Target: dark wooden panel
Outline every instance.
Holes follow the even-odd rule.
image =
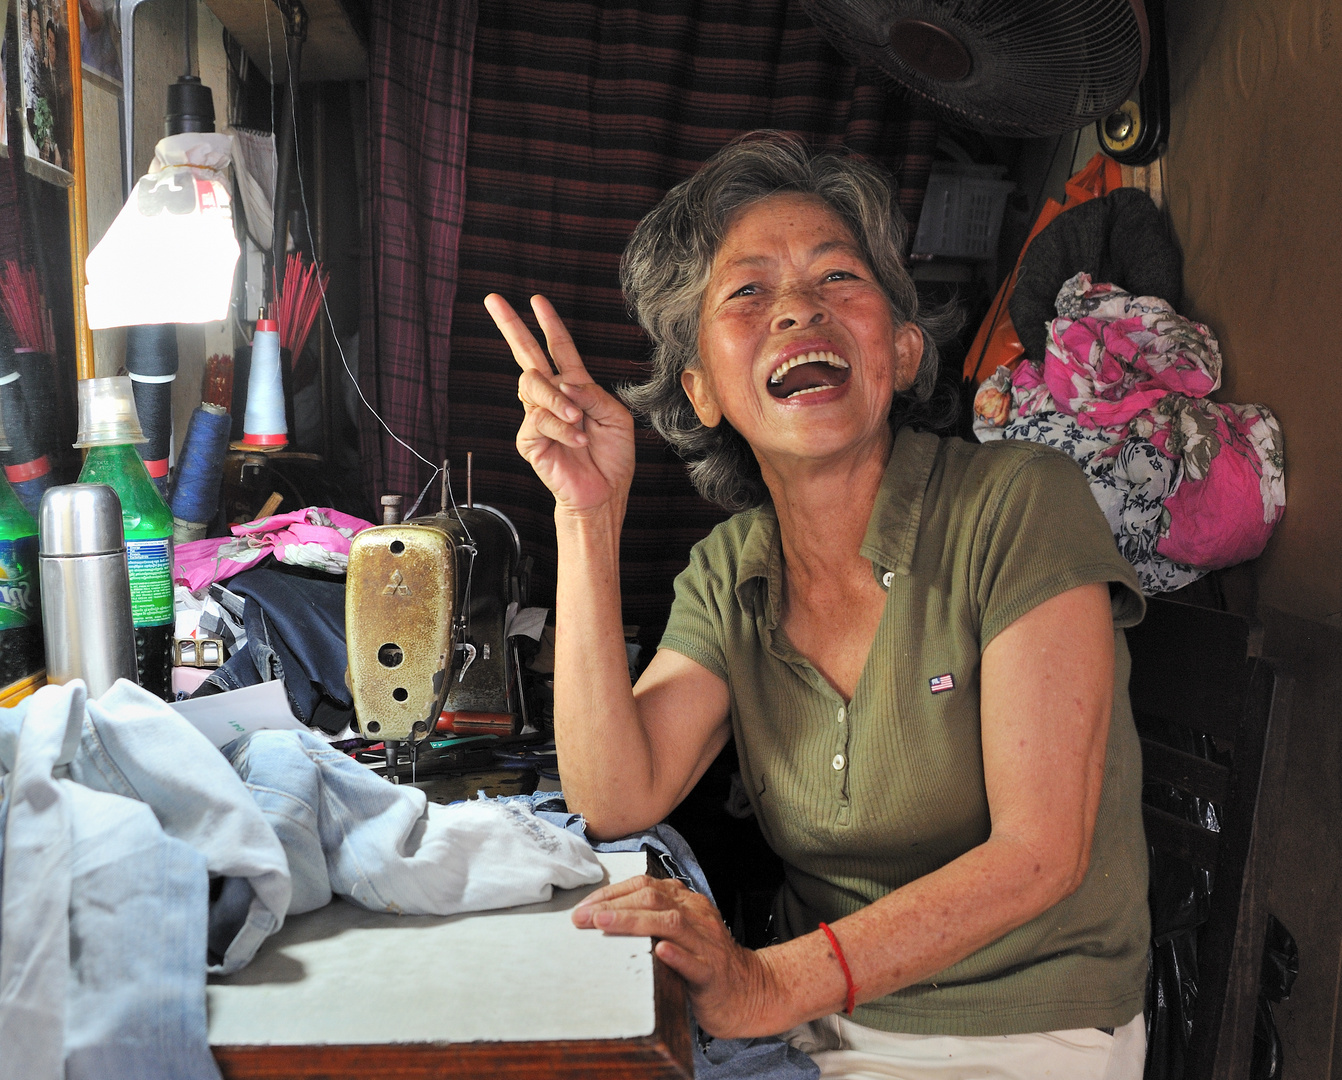
[[[1211,870],[1216,869],[1219,843],[1219,838],[1217,834],[1159,809],[1143,805],[1143,816],[1148,843],[1182,861],[1190,863],[1202,869]]]
[[[1221,804],[1228,795],[1230,770],[1226,766],[1164,745],[1142,737],[1143,781],[1156,780],[1170,784],[1192,795]]]
[[[1176,722],[1232,742],[1237,737],[1248,679],[1247,661],[1250,624],[1246,617],[1152,598],[1143,623],[1126,632],[1134,676],[1129,686],[1134,711],[1152,717]]]

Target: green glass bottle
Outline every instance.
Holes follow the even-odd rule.
[[[38,673],[45,667],[39,591],[37,524],[12,489],[4,476],[0,473],[0,689]]]
[[[144,688],[168,701],[174,699],[171,683],[174,618],[173,601],[173,518],[132,443],[90,446],[78,481],[111,485],[121,500],[128,562],[139,681]]]

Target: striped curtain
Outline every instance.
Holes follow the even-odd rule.
[[[372,181],[374,214],[391,212],[416,226],[393,233],[374,220],[373,290],[365,313],[367,384],[380,391],[388,423],[429,459],[450,458],[459,499],[466,452],[474,450],[474,496],[510,515],[536,565],[533,601],[551,602],[555,563],[551,499],[512,444],[522,413],[516,394],[517,367],[480,303],[489,291],[499,291],[521,311],[535,291],[546,294],[564,317],[593,376],[607,387],[639,378],[648,345],[624,307],[618,284],[618,258],[635,223],[676,183],[735,135],[761,127],[801,133],[819,146],[846,146],[880,160],[899,178],[905,215],[917,220],[937,127],[916,105],[849,65],[827,44],[794,0],[671,0],[643,4],[613,0],[479,0],[478,12],[430,0],[384,0],[374,20]],[[653,644],[669,609],[672,578],[687,562],[688,548],[723,516],[693,493],[680,460],[650,431],[638,440],[638,463],[621,551],[625,617]],[[370,417],[364,441],[367,476],[375,491],[412,493],[429,477],[428,469],[379,431]],[[412,151],[444,164],[437,177],[421,169],[411,182],[386,176],[388,135],[377,128],[384,84],[409,98],[393,128]],[[416,70],[417,37],[402,26],[451,21],[451,41],[431,53],[429,71]],[[455,127],[468,112],[463,169],[433,125]],[[476,15],[472,50],[462,47],[469,15]],[[461,207],[456,235],[443,207]],[[454,62],[455,80],[441,68]]]

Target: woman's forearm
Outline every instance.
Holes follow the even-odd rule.
[[[652,759],[651,744],[639,720],[631,688],[623,631],[619,577],[619,540],[625,502],[581,514],[556,513],[557,567],[554,702],[558,762],[568,805],[587,816],[589,830],[601,837],[622,835],[651,825],[661,818],[648,803],[651,789]]]
[[[1033,851],[1014,840],[992,839],[943,867],[830,925],[852,973],[859,1004],[924,981],[1043,913],[1071,893],[1079,883],[1073,853]],[[761,1019],[758,1034],[775,1033],[844,1008],[848,981],[826,935],[820,930],[758,953],[770,974],[777,1011]]]

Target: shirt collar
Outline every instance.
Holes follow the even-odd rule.
[[[927,486],[934,466],[940,441],[937,436],[904,428],[898,430],[859,552],[872,562],[875,577],[887,587],[883,573],[889,569],[901,575],[910,574]],[[742,609],[752,614],[756,598],[763,592],[771,602],[768,611],[776,613],[781,600],[782,556],[776,511],[770,502],[757,509],[742,546],[735,592]],[[776,622],[776,614],[769,614],[770,622]]]

